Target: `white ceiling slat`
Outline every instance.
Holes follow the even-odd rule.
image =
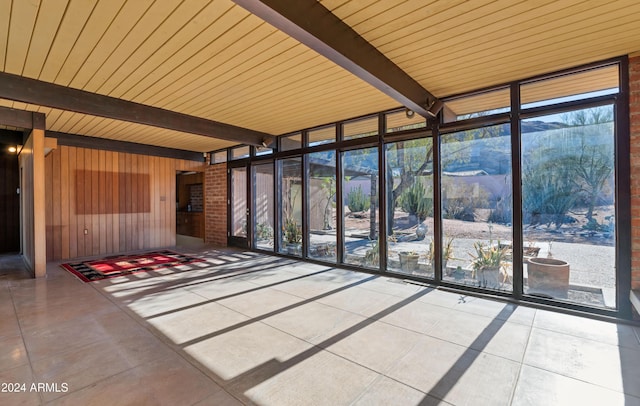
[[[78,89],[85,89],[88,82],[102,65],[106,63],[107,59],[120,44],[123,39],[127,36],[138,21],[142,18],[153,3],[153,0],[137,0],[135,1],[126,1],[122,7],[97,42],[89,55],[68,85]],[[87,89],[85,90],[91,91],[95,89]]]
[[[68,0],[51,0],[42,2],[38,12],[33,35],[34,40],[32,40],[29,47],[26,62],[22,74],[24,76],[37,79],[40,75],[44,64],[51,48],[51,45],[55,37],[68,4]]]
[[[71,1],[68,6],[64,16],[52,44],[48,55],[38,79],[52,83],[58,75],[69,54],[94,8],[97,0],[88,0],[84,1]]]
[[[99,42],[124,4],[125,0],[111,0],[107,1],[99,1],[84,24],[82,30],[73,47],[68,54],[65,61],[53,82],[61,85],[68,86],[80,70]],[[82,23],[79,21],[72,22],[76,24]]]
[[[13,1],[11,12],[11,18],[9,26],[8,44],[6,50],[6,59],[4,68],[4,72],[20,75],[23,71],[29,46],[32,36],[37,14],[39,7],[39,2],[23,1]]]

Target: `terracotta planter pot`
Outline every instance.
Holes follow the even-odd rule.
[[[568,290],[570,267],[566,261],[550,258],[530,258],[528,261],[528,283],[529,289],[533,289],[541,291],[553,291],[560,290],[564,291]]]

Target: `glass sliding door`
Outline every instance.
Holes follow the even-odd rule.
[[[275,201],[274,190],[274,165],[271,163],[252,165],[254,195],[254,217],[255,221],[253,229],[254,237],[253,239],[255,248],[270,251],[274,250],[275,227],[274,214],[274,205]]]
[[[385,150],[386,156],[387,230],[387,270],[407,274],[434,278],[435,253],[433,237],[434,222],[433,177],[433,143],[431,138],[423,138],[418,140],[404,141],[387,144]]]
[[[303,239],[302,230],[302,201],[303,195],[302,190],[303,186],[302,181],[302,161],[300,157],[278,160],[279,174],[281,179],[279,200],[280,206],[280,218],[281,226],[278,231],[280,252],[291,255],[302,256],[302,243]]]
[[[523,235],[525,254],[524,292],[530,295],[563,300],[596,307],[615,308],[616,286],[615,251],[615,144],[614,108],[609,105],[522,120],[522,193]]]
[[[512,189],[510,125],[504,124],[441,135],[441,173],[443,249],[443,279],[448,282],[494,290],[509,291],[513,290],[512,243]]]
[[[342,152],[342,161],[343,175],[341,183],[344,211],[343,226],[344,234],[343,241],[344,263],[362,266],[369,268],[379,268],[378,223],[378,148],[367,148]]]
[[[336,220],[336,155],[335,151],[312,153],[308,155],[308,177],[306,181],[308,192],[308,205],[309,239],[308,256],[314,259],[331,262],[336,262],[336,231],[337,227]]]
[[[229,212],[230,228],[230,233],[229,244],[244,247],[248,247],[248,229],[247,231],[249,214],[247,202],[247,166],[235,167],[230,168],[230,208]]]

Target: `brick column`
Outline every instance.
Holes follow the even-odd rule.
[[[222,163],[208,166],[205,172],[205,242],[221,246],[227,246],[227,167],[226,163]]]
[[[629,76],[630,104],[629,108],[630,112],[630,161],[631,171],[630,175],[631,179],[631,220],[632,250],[631,281],[632,289],[636,290],[640,290],[640,56],[629,58]],[[625,291],[620,293],[624,295],[628,295]]]

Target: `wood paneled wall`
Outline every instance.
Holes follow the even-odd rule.
[[[200,162],[75,147],[61,146],[46,157],[46,212],[47,260],[55,260],[118,253],[142,249],[175,246],[176,212],[176,170],[204,170],[204,164]]]

